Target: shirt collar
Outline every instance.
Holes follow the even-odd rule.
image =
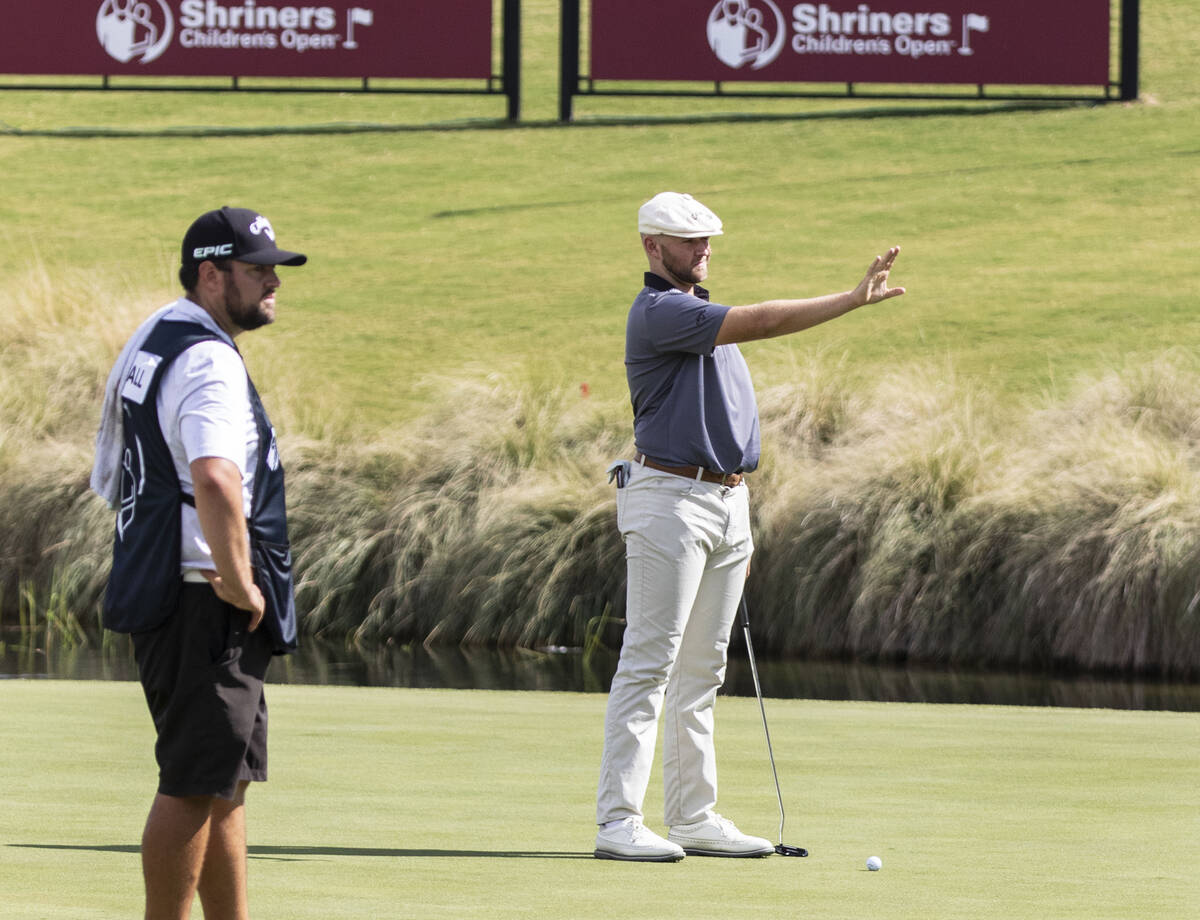
[[[644,276],[644,282],[645,286],[657,291],[665,292],[678,289],[675,285],[653,272],[646,272]],[[709,300],[709,291],[699,285],[694,285],[692,295],[704,300]]]
[[[170,313],[180,316],[187,320],[201,325],[216,334],[225,342],[236,348],[232,339],[219,325],[216,321],[203,307],[186,297],[181,297],[171,306]]]

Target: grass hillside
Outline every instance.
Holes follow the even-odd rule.
[[[691,191],[718,211],[728,226],[714,253],[711,286],[717,299],[732,303],[851,287],[876,251],[893,242],[905,247],[896,274],[911,294],[803,337],[746,348],[760,383],[785,382],[815,352],[847,357],[843,371],[855,381],[870,381],[902,364],[949,364],[992,388],[1023,395],[1056,388],[1079,372],[1197,338],[1197,315],[1186,303],[1192,211],[1184,202],[1200,176],[1200,99],[1190,69],[1200,50],[1200,11],[1186,0],[1145,0],[1143,11],[1143,104],[1032,109],[994,104],[685,100],[585,100],[577,126],[558,127],[556,117],[557,4],[525,3],[525,126],[505,129],[477,122],[503,111],[498,100],[201,94],[6,93],[0,96],[0,166],[13,193],[0,200],[0,276],[9,286],[37,259],[61,285],[79,270],[142,293],[147,307],[173,295],[178,242],[189,220],[211,206],[234,201],[263,209],[273,220],[285,244],[312,254],[309,266],[286,274],[280,324],[247,344],[251,354],[276,353],[302,386],[356,412],[370,432],[416,416],[447,390],[445,382],[531,364],[616,405],[626,399],[620,361],[623,317],[643,269],[633,222],[637,204],[664,187]],[[618,125],[596,119],[615,112],[640,115]]]

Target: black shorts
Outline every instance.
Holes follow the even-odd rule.
[[[147,702],[157,733],[155,753],[159,768],[159,793],[172,796],[216,796],[232,800],[241,781],[264,781],[267,777],[267,709],[262,684],[273,652],[266,627],[249,633],[249,614],[221,601],[208,584],[184,583],[176,612],[160,627],[133,635],[134,652]]]

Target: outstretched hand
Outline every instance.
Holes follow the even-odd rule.
[[[905,293],[905,287],[888,287],[889,273],[900,251],[900,247],[896,246],[889,249],[886,254],[875,258],[864,277],[855,290],[855,295],[862,305],[873,304]]]

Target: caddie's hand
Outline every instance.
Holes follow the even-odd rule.
[[[218,573],[212,570],[202,570],[202,574],[209,582],[220,599],[240,609],[248,611],[250,615],[249,631],[253,632],[257,629],[263,618],[265,610],[265,600],[258,586],[251,582],[245,590],[237,590],[227,585]]]
[[[856,299],[863,305],[873,304],[905,293],[905,287],[888,287],[889,273],[900,251],[900,247],[896,246],[889,249],[886,254],[875,258],[863,279],[855,290]]]

